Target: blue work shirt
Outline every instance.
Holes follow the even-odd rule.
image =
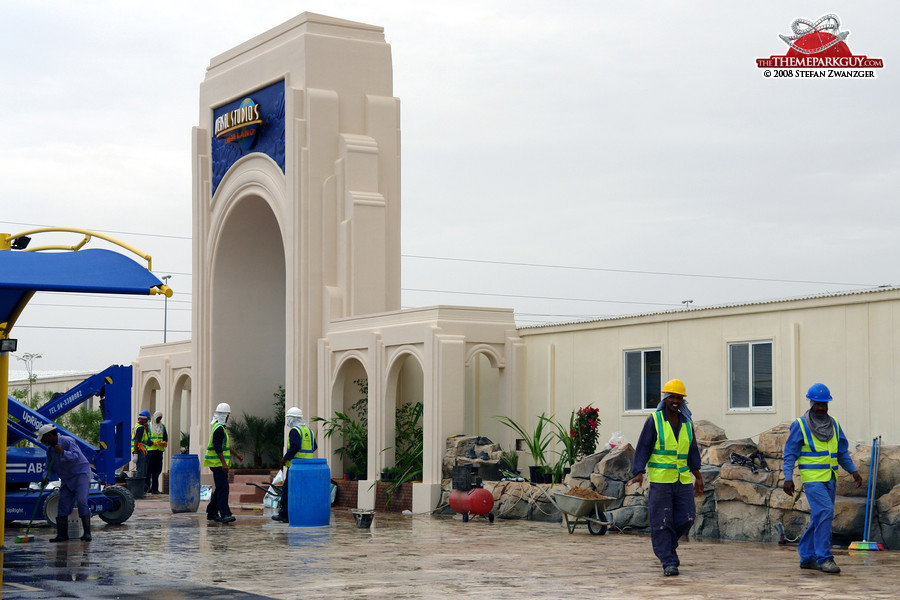
[[[804,442],[802,431],[798,422],[795,420],[791,423],[789,435],[786,441],[783,456],[783,470],[785,481],[792,481],[794,467],[799,456]],[[849,454],[849,444],[840,426],[838,424],[838,464],[848,472],[852,473],[857,470]]]
[[[73,438],[58,433],[58,440],[57,445],[62,448],[64,454],[57,454],[52,446],[47,448],[47,460],[49,466],[52,456],[52,472],[56,474],[62,481],[67,481],[74,477],[85,474],[91,475],[91,468],[90,464]]]
[[[657,431],[653,417],[646,419],[636,446],[633,460],[632,475],[643,473],[651,455],[654,451],[657,439]],[[689,471],[699,470],[701,466],[701,458],[695,436],[691,442],[687,460]],[[672,430],[677,440],[682,425],[686,422],[685,415],[679,411],[678,422]],[[664,411],[664,420],[668,420]]]

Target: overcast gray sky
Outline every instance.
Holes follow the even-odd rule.
[[[900,187],[897,3],[821,2],[603,2],[467,1],[447,3],[346,1],[274,2],[215,1],[139,3],[54,1],[6,3],[0,47],[0,110],[5,117],[0,176],[3,183],[0,231],[17,232],[34,226],[61,225],[106,231],[151,254],[156,275],[171,274],[176,295],[168,301],[168,341],[190,337],[191,205],[190,130],[198,121],[198,87],[210,58],[305,11],[383,26],[393,54],[395,95],[402,101],[403,307],[443,304],[514,307],[521,326],[679,308],[689,298],[695,307],[900,284],[897,191]],[[135,360],[140,345],[163,341],[163,300],[40,294],[34,298],[14,329],[21,353],[42,353],[37,370],[94,370]],[[850,50],[886,61],[876,80],[764,78],[754,59],[787,52],[778,34],[787,34],[797,16],[813,20],[832,11],[840,16]],[[541,265],[548,267],[439,260],[433,257]]]

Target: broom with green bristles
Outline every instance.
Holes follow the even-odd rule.
[[[37,509],[40,504],[45,485],[42,483],[40,490],[38,499],[36,500],[35,505],[24,536],[16,537],[14,541],[16,543],[29,543],[34,541],[34,536],[29,535],[30,529]],[[48,478],[51,471],[54,457],[51,452],[51,456],[46,474]]]
[[[883,545],[880,543],[868,541],[868,533],[870,524],[872,503],[875,495],[876,489],[878,470],[878,464],[880,460],[880,455],[881,435],[877,438],[873,438],[872,452],[870,458],[870,471],[867,491],[866,514],[866,521],[863,541],[853,542],[849,545],[851,550],[869,550],[878,551],[883,550]]]

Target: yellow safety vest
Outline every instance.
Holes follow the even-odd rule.
[[[227,466],[231,467],[229,437],[226,429],[222,424],[217,423],[212,427],[204,461],[204,466],[211,467],[219,467],[223,466],[221,461],[215,451],[213,444],[213,436],[217,428],[222,428],[224,432],[224,438],[222,448],[222,454],[225,460]]]
[[[301,447],[294,457],[296,459],[313,459],[313,438],[312,433],[309,427],[293,427],[292,429],[297,431],[301,437]],[[293,459],[286,462],[285,465],[290,468]]]
[[[143,433],[139,442],[146,446],[149,439],[147,429],[143,427],[140,423],[136,423],[133,428],[131,438],[131,453],[134,454],[137,452],[135,445],[134,438],[138,428],[140,427],[144,429]]]
[[[691,484],[692,480],[687,462],[688,455],[693,436],[691,423],[687,421],[682,425],[677,441],[671,424],[663,417],[663,411],[656,411],[650,418],[654,420],[657,433],[657,440],[653,451],[647,464],[650,483],[674,483]]]
[[[163,423],[161,432],[157,435],[152,432],[151,428],[149,436],[151,446],[150,450],[159,451],[164,451],[166,448],[157,442],[164,442],[164,436],[166,429]]]
[[[804,441],[797,464],[800,472],[802,482],[825,482],[830,481],[832,477],[836,477],[836,472],[838,468],[838,450],[839,428],[837,421],[833,418],[833,434],[831,439],[827,442],[820,441],[812,435],[804,419],[801,417],[796,420],[799,424]]]

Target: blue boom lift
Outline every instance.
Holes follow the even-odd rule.
[[[95,447],[58,425],[59,433],[74,438],[91,465],[94,477],[89,493],[89,504],[92,515],[97,515],[108,524],[122,524],[133,514],[134,498],[127,488],[115,485],[115,471],[131,461],[130,444],[131,422],[130,416],[132,373],[132,366],[112,366],[88,378],[67,392],[56,397],[36,410],[8,396],[8,444],[15,444],[22,440],[27,440],[38,446],[25,448],[7,447],[6,521],[27,520],[34,514],[42,515],[52,526],[56,523],[59,490],[46,490],[41,494],[34,484],[42,480],[47,469],[46,448],[37,438],[37,430],[43,425],[53,421],[97,395],[102,417],[100,427],[99,446]]]

